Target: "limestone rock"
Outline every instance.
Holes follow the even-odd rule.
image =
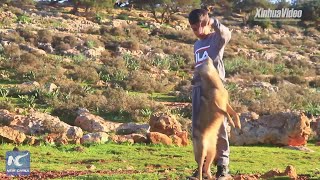
[[[181,124],[176,120],[174,116],[164,113],[154,113],[150,118],[149,125],[150,123],[150,131],[153,132],[159,132],[165,134],[169,136],[176,134],[176,132],[180,132],[182,131],[181,126]]]
[[[295,112],[282,112],[272,115],[260,116],[259,119],[255,119],[251,116],[246,113],[242,114],[240,118],[241,120],[242,128],[241,130],[235,129],[231,129],[230,134],[230,143],[237,145],[262,144],[269,144],[289,146],[298,146],[305,145],[311,132],[310,123],[308,118],[303,114]]]

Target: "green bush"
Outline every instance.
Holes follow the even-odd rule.
[[[76,66],[73,71],[73,72],[68,75],[74,80],[83,81],[84,81],[92,83],[96,83],[99,79],[99,76],[95,68],[91,67],[85,67],[85,68],[80,66]]]
[[[161,28],[158,29],[158,28],[152,30],[151,35],[158,35],[165,38],[169,39],[178,40],[178,41],[190,44],[192,44],[196,41],[196,37],[195,36],[191,30],[187,30],[179,31],[172,28],[161,27]]]
[[[25,15],[18,15],[17,17],[17,21],[16,19],[17,23],[27,24],[32,22],[32,20],[29,16]]]
[[[296,5],[296,9],[301,9],[303,13],[301,19],[304,21],[318,21],[320,17],[320,1],[316,0],[313,0],[309,1],[305,1]]]
[[[148,109],[148,111],[155,111],[157,108],[151,100],[149,100],[148,96],[144,94],[132,94],[132,95],[125,91],[121,89],[117,88],[118,89],[109,89],[104,92],[105,97],[107,97],[107,104],[104,108],[105,111],[110,113],[112,112],[116,115],[127,115],[126,119],[127,118],[128,118],[134,121],[145,121],[150,120],[146,116],[146,109]]]
[[[251,14],[249,17],[248,22],[247,22],[250,26],[254,26],[257,25],[264,29],[269,28],[270,28],[272,24],[271,23],[270,19],[266,18],[267,19],[261,19],[259,20],[255,19],[255,14]]]
[[[123,57],[124,60],[127,68],[132,71],[137,70],[140,68],[140,61],[139,61],[130,54],[128,53],[126,54],[124,54]]]
[[[56,116],[58,116],[60,120],[61,120],[66,123],[70,125],[74,125],[74,122],[77,116],[76,111],[77,111],[77,107],[76,104],[72,104],[72,105],[65,103],[64,105],[60,105],[56,107],[54,107],[51,113],[51,115]]]
[[[0,109],[5,109],[11,112],[14,112],[15,108],[15,105],[9,100],[4,100],[6,101],[2,101],[0,105]]]

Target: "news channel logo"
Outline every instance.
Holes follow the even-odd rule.
[[[30,152],[28,151],[9,151],[7,152],[6,153],[6,175],[11,176],[20,176],[29,175],[30,173]]]

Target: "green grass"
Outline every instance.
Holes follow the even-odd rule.
[[[156,101],[165,102],[176,102],[177,100],[177,98],[175,96],[169,95],[165,93],[152,93],[151,96],[152,99]]]
[[[80,152],[73,150],[76,145],[69,145],[57,147],[55,146],[20,146],[19,150],[27,150],[31,152],[31,170],[49,171],[76,170],[78,171],[85,170],[87,165],[92,164],[97,168],[94,170],[106,170],[115,171],[115,173],[102,175],[93,173],[88,175],[83,175],[73,179],[160,179],[164,178],[179,179],[183,179],[190,174],[196,166],[193,155],[192,146],[182,147],[155,145],[146,145],[138,144],[132,145],[124,144],[120,145],[111,143],[106,144],[94,145],[84,147],[84,152]],[[320,147],[309,144],[307,146],[316,152],[310,153],[270,146],[231,146],[230,168],[233,175],[239,173],[243,174],[264,173],[275,168],[279,168],[281,172],[289,165],[293,165],[296,169],[298,174],[307,174],[314,178],[320,178],[319,174],[320,168]],[[5,158],[5,152],[13,149],[14,145],[8,144],[3,144],[0,150],[0,160],[3,162]],[[120,174],[116,172],[120,169],[126,170],[130,168],[138,172],[133,174]],[[0,170],[5,172],[5,163],[1,163]],[[215,172],[215,168],[211,169]]]
[[[168,95],[167,93],[150,93],[152,94],[148,94],[150,98],[156,101],[161,102],[177,102],[177,97],[172,95]],[[133,95],[138,95],[145,94],[147,93],[139,92],[135,92],[131,91],[127,93],[129,93],[129,95],[135,96]]]

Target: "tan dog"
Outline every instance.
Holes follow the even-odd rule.
[[[214,66],[212,61],[209,57],[207,60],[202,63],[203,64],[194,70],[201,75],[201,86],[202,90],[201,99],[200,116],[197,122],[197,126],[193,130],[193,146],[195,158],[198,165],[198,179],[202,180],[202,172],[206,173],[209,179],[213,179],[210,170],[211,165],[215,158],[216,154],[217,141],[218,137],[217,136],[220,128],[223,122],[225,117],[227,117],[230,124],[234,127],[241,128],[239,117],[229,104],[229,100],[228,93],[223,84],[219,76],[218,72]],[[231,120],[230,114],[235,119],[235,123]],[[206,157],[206,161],[204,161]]]

